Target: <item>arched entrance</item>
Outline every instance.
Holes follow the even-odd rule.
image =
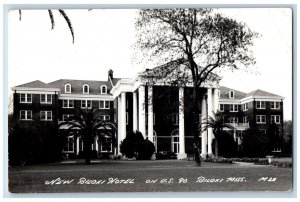
[[[178,129],[176,129],[172,131],[171,134],[171,148],[172,152],[176,153],[177,155],[179,152],[179,133]]]

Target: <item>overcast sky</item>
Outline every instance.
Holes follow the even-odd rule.
[[[65,10],[72,22],[75,34],[75,43],[73,44],[70,32],[66,23],[57,10],[53,10],[55,21],[55,28],[51,31],[51,24],[47,10],[22,10],[22,20],[19,21],[19,11],[10,11],[9,15],[8,52],[8,70],[9,88],[35,80],[40,80],[44,82],[49,82],[59,79],[106,80],[108,70],[113,68],[115,77],[131,78],[138,72],[143,70],[146,66],[132,63],[133,46],[135,33],[134,26],[135,10],[116,9],[112,10],[95,10],[90,11],[86,10]],[[284,119],[291,119],[292,115],[292,19],[292,13],[290,9],[258,9],[221,9],[223,13],[246,23],[251,29],[260,33],[261,37],[256,39],[253,50],[257,61],[256,67],[251,67],[251,72],[227,72],[222,75],[223,79],[220,84],[246,93],[258,89],[264,90],[285,97],[284,104]]]

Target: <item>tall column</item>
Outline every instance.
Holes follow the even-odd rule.
[[[203,131],[201,135],[201,154],[202,158],[206,158],[207,152],[207,131]],[[206,109],[206,101],[205,96],[203,96],[202,101],[202,106],[201,113],[202,111],[201,117],[202,115],[201,119],[202,117],[202,123],[206,121],[207,116]],[[202,128],[206,126],[202,125]]]
[[[214,100],[214,111],[215,113],[218,111],[219,105],[218,107],[219,103],[219,99],[218,94],[219,91],[216,87],[214,90],[213,102]]]
[[[146,138],[145,123],[145,86],[140,86],[139,89],[139,130],[142,134],[144,138]]]
[[[77,135],[76,140],[76,155],[79,155],[79,148],[80,150],[79,145],[79,138]]]
[[[208,115],[209,117],[213,117],[213,109],[212,94],[212,90],[213,89],[209,88],[207,90],[207,101]],[[208,128],[208,141],[207,139],[208,145],[208,155],[211,156],[212,154],[212,138],[213,134],[212,132],[212,128]]]
[[[121,125],[122,129],[121,127],[122,133],[121,132],[122,137],[121,135],[122,139],[120,140],[124,140],[126,137],[126,94],[127,93],[123,92],[121,94]]]
[[[236,130],[233,130],[234,139],[235,143],[237,139],[236,136]]]
[[[153,141],[153,88],[152,86],[148,86],[148,141],[149,139],[152,143]]]
[[[185,139],[184,122],[184,89],[185,88],[181,87],[179,89],[179,148],[178,159],[183,159],[187,157],[187,154],[185,152]]]
[[[95,139],[95,150],[98,151],[99,151],[98,138],[98,136],[96,136]]]
[[[122,137],[122,129],[121,114],[121,98],[119,95],[118,100],[118,116],[117,114],[118,120],[118,154],[122,154],[120,152],[120,145]]]
[[[133,131],[136,131],[137,129],[137,123],[138,125],[137,120],[137,93],[135,92],[133,92]]]

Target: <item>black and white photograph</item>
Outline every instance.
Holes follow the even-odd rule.
[[[7,48],[8,60],[8,132],[7,181],[9,194],[82,193],[142,193],[185,192],[208,193],[227,192],[288,193],[293,191],[293,62],[293,16],[295,11],[292,6],[236,7],[205,7],[200,6],[184,6],[172,7],[110,8],[88,7],[72,9],[65,8],[30,9],[18,8],[9,10],[7,15],[8,23]]]

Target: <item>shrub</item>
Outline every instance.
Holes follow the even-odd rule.
[[[154,144],[150,141],[148,140],[144,140],[142,133],[137,131],[136,133],[130,132],[128,133],[126,137],[121,143],[120,148],[120,152],[128,158],[132,158],[135,157],[138,159],[144,159],[142,160],[150,159],[153,154],[155,150]]]
[[[232,162],[232,160],[227,158],[206,158],[208,159],[203,159],[204,162],[208,162],[219,163],[227,163],[231,164]]]
[[[221,156],[226,157],[224,158],[229,158],[233,156],[237,153],[237,145],[235,141],[234,140],[233,136],[229,133],[225,131],[222,131],[220,135],[218,137],[218,155]]]
[[[157,160],[170,159],[177,159],[177,154],[173,153],[175,152],[167,151],[163,151],[156,153],[156,158]]]
[[[260,165],[269,165],[269,164],[268,160],[260,160],[257,162],[255,162],[255,164]]]
[[[115,160],[120,160],[122,157],[122,155],[114,155],[113,158]]]
[[[140,160],[146,160],[151,159],[152,156],[155,150],[155,147],[153,143],[147,139],[143,141],[139,146],[137,159]]]
[[[8,140],[9,165],[22,165],[40,163],[46,163],[58,161],[62,159],[62,152],[61,140],[58,135],[56,128],[54,126],[50,127],[46,127],[43,125],[37,125],[32,126],[27,124],[25,127],[21,127],[15,126],[9,135]]]
[[[244,155],[248,157],[264,157],[267,155],[269,148],[269,140],[268,136],[260,131],[256,128],[250,128],[245,131],[245,134],[244,134],[242,143]]]
[[[232,161],[242,162],[246,162],[253,163],[259,162],[259,159],[257,158],[248,158],[244,157],[246,158],[232,158]]]
[[[272,160],[271,165],[279,167],[290,168],[292,167],[292,162],[285,162],[273,161]]]
[[[287,168],[291,168],[292,166],[292,162],[286,162],[272,161],[271,164],[269,164],[268,160],[261,160],[257,162],[254,163],[258,165],[271,165],[273,166]]]
[[[134,132],[130,132],[128,133],[127,133],[126,137],[121,143],[120,148],[120,152],[128,158],[131,158],[136,157],[138,152],[139,146],[144,140],[144,139],[141,133],[140,132],[132,133]]]

